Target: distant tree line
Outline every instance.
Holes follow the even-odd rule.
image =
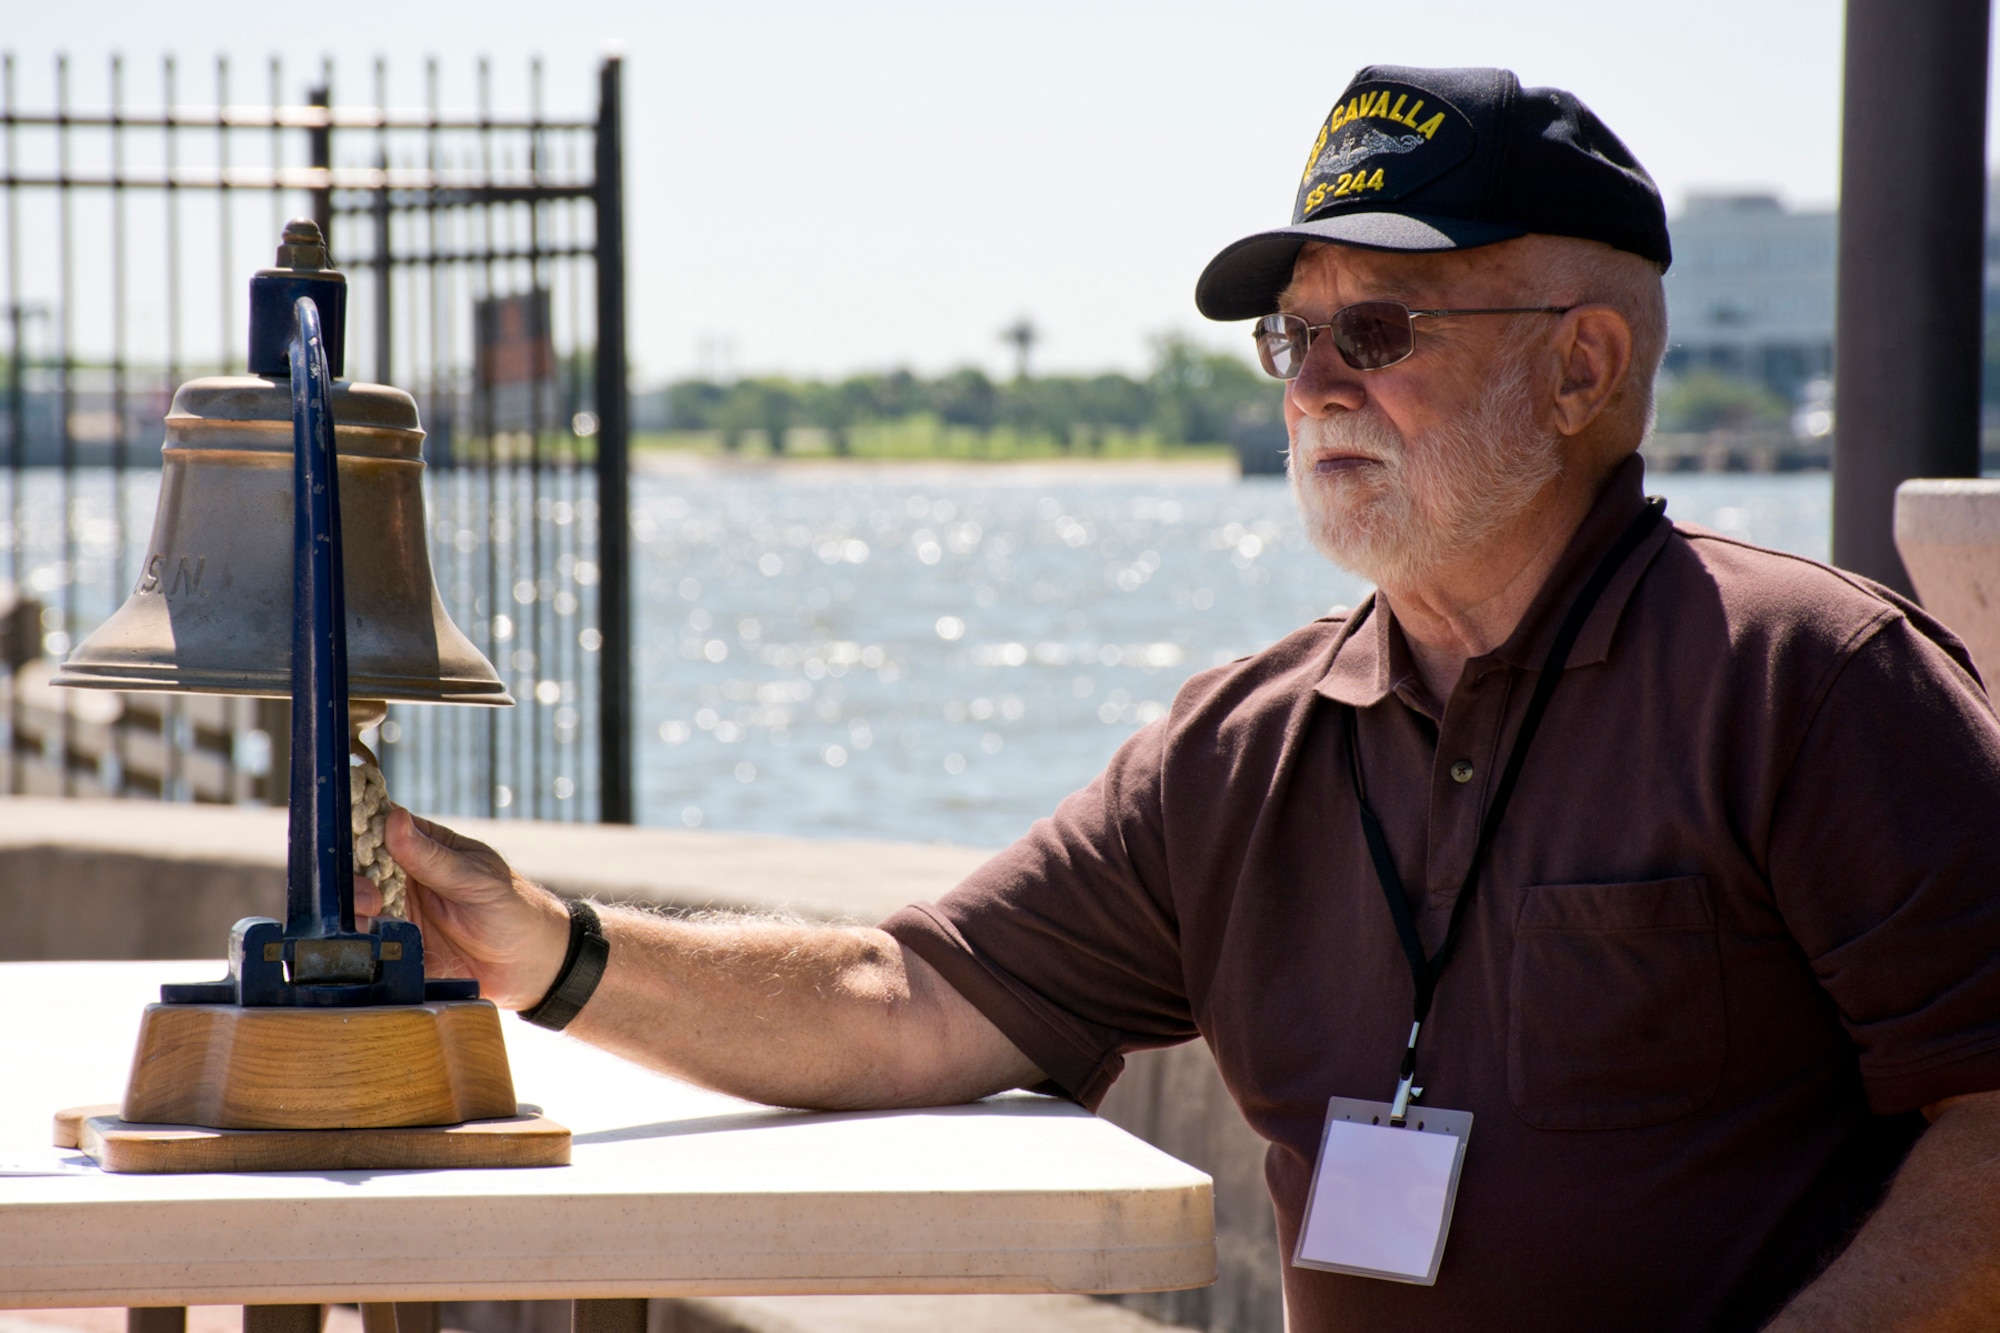
[[[1657,430],[1667,433],[1749,432],[1785,430],[1792,414],[1792,404],[1762,382],[1705,368],[1677,377],[1663,376],[1656,389]]]
[[[1116,373],[1081,376],[1046,375],[997,381],[978,368],[965,367],[931,379],[903,370],[852,376],[836,381],[759,377],[724,383],[696,378],[667,385],[636,406],[642,428],[719,433],[725,448],[736,449],[753,433],[781,451],[788,431],[805,426],[825,431],[835,452],[849,452],[856,428],[928,415],[947,426],[987,433],[1005,429],[1021,437],[1047,437],[1066,450],[1091,451],[1107,432],[1152,433],[1165,444],[1219,443],[1231,439],[1233,422],[1276,419],[1279,387],[1240,357],[1199,348],[1182,337],[1158,339],[1152,370],[1142,378]]]

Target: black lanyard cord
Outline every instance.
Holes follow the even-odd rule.
[[[1412,1087],[1418,1033],[1431,1008],[1439,980],[1459,938],[1486,854],[1508,807],[1530,746],[1584,624],[1616,573],[1664,516],[1665,500],[1652,497],[1596,567],[1561,623],[1538,677],[1475,845],[1443,939],[1435,953],[1426,957],[1406,892],[1381,825],[1367,799],[1360,760],[1355,708],[1346,712],[1346,740],[1365,840],[1410,969],[1414,988],[1413,1022],[1401,1069],[1392,1121],[1400,1124],[1408,1099],[1420,1093]]]

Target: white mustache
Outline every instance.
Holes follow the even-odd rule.
[[[1344,413],[1333,417],[1303,417],[1296,426],[1289,451],[1294,466],[1312,466],[1328,456],[1365,457],[1393,468],[1401,469],[1407,454],[1405,442],[1393,427],[1377,418]]]

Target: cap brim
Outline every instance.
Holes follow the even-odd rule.
[[[1450,218],[1388,212],[1347,213],[1248,236],[1227,246],[1210,261],[1198,281],[1195,297],[1198,310],[1208,318],[1222,321],[1255,318],[1273,312],[1278,294],[1289,284],[1297,256],[1306,244],[1316,241],[1385,251],[1430,252],[1474,248],[1527,235],[1522,228]]]

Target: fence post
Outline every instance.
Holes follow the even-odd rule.
[[[634,818],[631,698],[631,622],[625,264],[622,173],[621,59],[612,54],[601,65],[599,121],[595,140],[596,306],[595,396],[599,426],[595,437],[598,516],[600,633],[599,680],[600,820],[605,823],[630,824]]]
[[[372,201],[374,264],[376,281],[375,328],[376,382],[387,385],[394,383],[392,352],[393,323],[392,284],[392,236],[390,194],[387,179],[389,164],[387,152],[378,153],[378,164],[385,181],[374,194]]]
[[[12,593],[17,599],[25,594],[19,584],[24,543],[21,533],[24,508],[22,500],[23,472],[26,461],[23,324],[25,312],[18,288],[18,219],[11,191],[7,198],[9,262],[8,318],[10,327],[7,410],[8,430],[8,496],[11,512],[6,515],[10,531],[9,574],[16,583]],[[7,710],[6,785],[1,789],[12,795],[25,791],[20,737],[19,662],[7,663]],[[6,110],[12,112],[12,56],[5,57]],[[33,655],[40,656],[42,640],[39,608],[33,626]],[[8,152],[8,168],[13,169],[12,151]]]
[[[1989,0],[1847,0],[1839,225],[1833,525],[1833,561],[1910,595],[1911,585],[1893,544],[1893,497],[1896,486],[1908,477],[1978,476],[1981,464],[1980,399]]]
[[[309,165],[323,170],[331,170],[331,125],[330,117],[324,126],[308,129]],[[318,224],[331,255],[333,243],[331,190],[330,186],[311,191],[313,218]],[[308,90],[308,104],[330,110],[330,81]]]

